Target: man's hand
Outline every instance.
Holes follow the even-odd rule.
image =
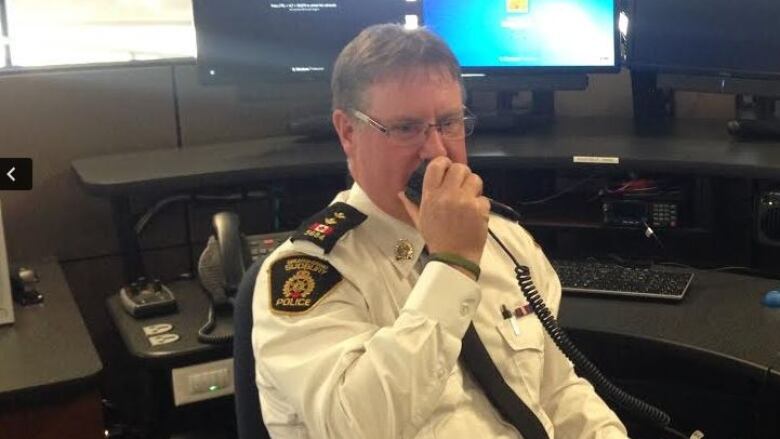
[[[422,235],[431,253],[444,252],[454,253],[479,264],[487,236],[488,222],[490,207],[489,200],[482,195],[483,181],[465,165],[453,162],[449,159],[442,156],[431,161],[427,168],[423,181],[422,199],[419,208],[401,193],[399,195],[409,215]]]

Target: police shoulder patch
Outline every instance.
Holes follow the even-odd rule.
[[[273,263],[270,270],[271,293],[270,302],[272,312],[279,314],[297,314],[307,311],[312,308],[324,297],[342,280],[342,275],[328,262],[311,256],[299,254],[282,258]]]
[[[336,243],[345,233],[361,224],[366,219],[366,215],[346,203],[338,202],[331,205],[308,220],[301,225],[291,238],[292,241],[301,240],[306,240],[311,242],[322,248],[326,254],[330,252]]]

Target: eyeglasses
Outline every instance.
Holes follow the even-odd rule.
[[[476,124],[476,117],[464,106],[464,114],[446,118],[435,123],[430,123],[419,121],[409,121],[391,125],[385,125],[377,121],[359,110],[351,110],[354,117],[382,133],[397,143],[406,146],[416,146],[424,143],[427,138],[430,128],[435,128],[445,140],[460,140],[472,134]]]

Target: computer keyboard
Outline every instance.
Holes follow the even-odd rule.
[[[695,274],[691,272],[669,271],[647,268],[632,268],[610,263],[585,260],[555,260],[551,262],[559,277],[564,292],[608,295],[665,300],[681,300],[687,291]]]

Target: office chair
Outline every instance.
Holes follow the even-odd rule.
[[[235,298],[233,323],[234,327],[233,349],[234,361],[234,373],[235,407],[238,435],[238,439],[271,439],[263,422],[255,378],[255,362],[251,338],[253,322],[252,305],[255,282],[262,262],[260,258],[250,266],[243,276]]]

